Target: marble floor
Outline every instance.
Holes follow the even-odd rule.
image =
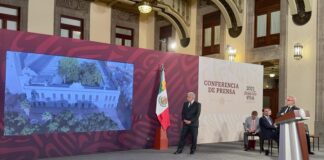
[[[193,155],[189,155],[189,146],[186,146],[183,153],[176,155],[172,153],[176,150],[176,147],[171,147],[167,150],[162,151],[150,149],[132,150],[93,154],[88,155],[72,156],[68,157],[50,158],[42,159],[45,160],[274,160],[278,159],[278,151],[275,147],[273,150],[273,155],[266,156],[264,153],[260,154],[258,145],[255,151],[244,151],[243,149],[242,142],[227,142],[229,143],[224,143],[204,144],[198,145],[197,152]],[[319,151],[315,148],[314,155],[310,155],[311,160],[324,160],[324,147],[321,147]]]

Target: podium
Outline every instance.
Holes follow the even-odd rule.
[[[296,111],[289,112],[277,118],[275,121],[276,124],[280,124],[280,137],[279,156],[278,160],[309,160],[308,150],[307,145],[306,134],[304,124],[302,121],[309,119],[309,112],[305,112],[304,110],[294,110]]]

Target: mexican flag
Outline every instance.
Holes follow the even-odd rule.
[[[165,75],[164,69],[162,66],[161,77],[159,91],[157,98],[156,107],[156,113],[159,121],[161,125],[164,130],[167,130],[170,124],[169,111],[168,102],[166,86]]]

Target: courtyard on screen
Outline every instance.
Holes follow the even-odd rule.
[[[122,130],[128,130],[131,126],[131,122],[133,91],[133,82],[134,64],[116,62],[58,56],[30,53],[7,51],[6,56],[5,104],[4,105],[4,136],[17,135],[28,135],[37,133],[68,132],[84,132],[99,131]]]

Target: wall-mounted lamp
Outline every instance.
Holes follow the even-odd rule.
[[[271,73],[270,75],[269,73],[269,77],[273,78],[274,76],[275,78],[275,73]]]
[[[300,43],[295,43],[294,48],[294,58],[295,60],[299,60],[303,58],[302,57],[303,45]]]
[[[142,13],[146,14],[151,12],[152,11],[152,7],[150,3],[149,2],[144,0],[144,1],[141,2],[138,7],[138,10]]]
[[[177,43],[173,41],[172,43],[172,41],[168,44],[170,45],[169,48],[170,51],[174,51],[177,47]]]
[[[229,61],[233,62],[236,56],[236,49],[233,47],[229,45],[227,46],[227,50]]]

